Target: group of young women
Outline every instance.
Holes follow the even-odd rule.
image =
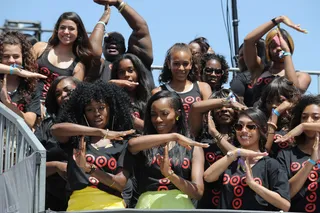
[[[238,60],[241,71],[231,84],[231,89],[222,88],[228,79],[228,64],[223,56],[214,52],[205,38],[200,37],[187,44],[178,42],[168,49],[159,81],[162,85],[156,88],[150,77],[150,66],[153,60],[151,40],[146,21],[123,0],[95,0],[106,8],[89,39],[80,17],[72,11],[62,14],[55,25],[54,32],[48,43],[38,42],[32,47],[24,35],[17,32],[7,32],[0,35],[1,102],[23,118],[47,150],[46,209],[73,211],[121,208],[164,209],[201,209],[271,210],[319,212],[319,166],[320,96],[303,95],[310,82],[310,75],[295,71],[291,57],[294,49],[293,38],[278,25],[282,23],[299,31],[305,32],[287,17],[279,16],[262,25],[247,35],[241,48]],[[110,18],[110,6],[116,6],[133,30],[127,53],[121,33],[111,33],[102,45],[104,29]],[[106,55],[105,60],[101,59],[102,52]],[[266,40],[260,39],[267,33]]]

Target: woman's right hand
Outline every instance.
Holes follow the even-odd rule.
[[[281,99],[282,103],[275,109],[281,114],[286,111],[291,109],[293,106],[294,105],[285,98],[286,97],[281,96]]]
[[[302,29],[300,26],[300,24],[295,24],[286,16],[281,16],[279,17],[278,17],[280,21],[281,22],[287,25],[287,26],[292,28],[300,32],[304,33],[308,33],[309,32],[305,29]]]
[[[234,154],[238,157],[247,157],[251,158],[260,157],[267,156],[268,154],[268,152],[258,152],[247,149],[239,148],[234,150],[233,149]]]
[[[101,130],[101,137],[105,138],[103,139],[116,140],[123,140],[123,137],[135,133],[135,130],[134,129],[123,131],[113,131],[102,129]]]
[[[176,142],[178,143],[182,146],[189,150],[191,150],[192,145],[193,146],[196,146],[204,148],[208,148],[209,146],[209,144],[201,143],[191,140],[191,139],[184,136],[180,134],[177,134],[177,138]]]
[[[28,71],[26,70],[20,69],[17,71],[13,73],[21,77],[26,78],[37,78],[46,79],[47,77],[47,76],[37,73]]]
[[[316,162],[320,159],[320,155],[319,150],[320,152],[319,145],[319,132],[316,132],[316,136],[314,141],[312,154],[311,155],[311,159],[315,161]]]
[[[130,90],[132,90],[136,88],[139,84],[138,82],[134,82],[126,80],[114,79],[113,79],[108,82],[113,83],[117,85],[118,86],[126,88]]]

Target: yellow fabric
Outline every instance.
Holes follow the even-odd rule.
[[[138,209],[194,209],[194,206],[191,201],[188,197],[188,195],[184,194],[179,190],[166,190],[168,191],[163,190],[165,191],[152,191],[143,193],[139,198],[139,199],[135,208]]]
[[[86,187],[85,189],[79,190],[74,191],[69,199],[67,211],[71,211],[92,210],[115,209],[120,209],[125,208],[125,204],[122,198],[109,194],[99,189],[91,187]]]
[[[266,55],[268,60],[270,61],[269,50],[269,46],[271,43],[273,39],[277,34],[278,33],[277,28],[275,28],[270,31],[269,32],[266,36],[265,42],[266,50]],[[289,43],[290,47],[291,45],[292,50],[291,54],[293,54],[294,50],[294,43],[292,38],[289,34],[289,33],[286,34],[289,36],[287,36]]]

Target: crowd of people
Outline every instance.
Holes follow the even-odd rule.
[[[46,209],[61,211],[74,211],[128,208],[153,209],[221,209],[308,212],[320,212],[319,174],[320,162],[319,136],[320,126],[320,95],[303,95],[312,80],[307,73],[296,71],[293,64],[294,40],[282,26],[290,27],[299,32],[306,33],[300,26],[295,24],[286,16],[275,17],[248,33],[239,49],[238,61],[240,72],[231,80],[230,89],[224,88],[229,78],[229,66],[224,56],[216,52],[205,37],[199,37],[188,43],[175,43],[168,49],[159,78],[160,87],[155,87],[151,67],[153,60],[152,42],[147,23],[132,7],[122,0],[93,0],[105,9],[89,37],[80,17],[75,12],[65,12],[58,18],[52,35],[48,42],[31,42],[30,38],[18,32],[3,32],[0,37],[1,102],[24,119],[47,151],[46,176]],[[120,32],[104,32],[109,21],[111,7],[117,8],[132,30],[127,46],[124,38]]]

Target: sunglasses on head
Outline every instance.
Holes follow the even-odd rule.
[[[237,131],[242,131],[242,130],[245,126],[247,130],[251,131],[257,129],[257,125],[253,124],[249,124],[245,125],[238,123],[234,125],[234,129]]]
[[[223,75],[224,73],[225,72],[221,69],[211,68],[207,67],[202,70],[207,74],[210,74],[215,73],[217,75]]]

